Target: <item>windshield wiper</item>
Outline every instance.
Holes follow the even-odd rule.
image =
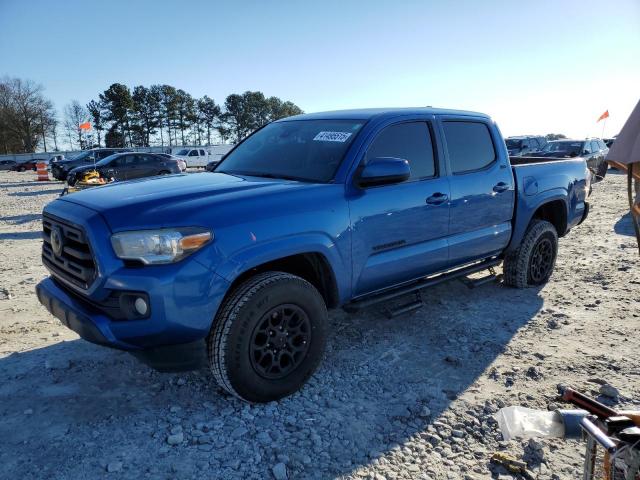
[[[251,176],[263,178],[280,179],[297,181],[306,182],[314,182],[314,180],[306,178],[283,174],[278,174],[266,172],[259,172],[237,171],[218,171],[218,173],[225,173],[233,175],[238,175]]]

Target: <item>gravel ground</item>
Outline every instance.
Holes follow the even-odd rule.
[[[324,363],[302,391],[278,403],[251,406],[221,393],[206,370],[185,374],[161,374],[146,368],[127,354],[96,346],[79,339],[38,305],[33,286],[47,274],[39,260],[41,208],[61,192],[60,182],[33,182],[34,173],[0,172],[0,471],[0,478],[38,479],[131,478],[285,479],[328,478],[413,479],[512,478],[505,470],[490,463],[492,452],[505,451],[525,460],[538,479],[578,478],[581,469],[583,444],[556,440],[503,442],[492,416],[503,405],[521,405],[543,409],[558,407],[557,385],[571,385],[596,396],[605,382],[620,390],[618,399],[606,399],[620,406],[640,405],[638,341],[640,327],[638,255],[625,207],[625,178],[612,171],[603,183],[594,186],[590,218],[561,241],[556,272],[545,288],[514,290],[493,282],[472,290],[455,281],[425,292],[426,306],[410,315],[388,320],[375,308],[351,316],[340,310],[330,313],[332,331]]]

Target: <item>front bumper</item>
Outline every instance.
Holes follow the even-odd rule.
[[[36,293],[39,301],[48,311],[62,322],[65,326],[74,331],[84,339],[93,343],[125,350],[136,350],[135,346],[117,339],[109,327],[109,320],[107,316],[98,314],[83,305],[64,289],[59,286],[52,278],[45,278],[36,287]]]

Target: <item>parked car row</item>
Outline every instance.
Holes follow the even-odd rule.
[[[505,142],[510,156],[525,156],[531,153],[540,151],[546,145],[547,141],[544,136],[516,136],[512,137],[508,137]]]
[[[104,158],[94,164],[78,166],[70,170],[66,175],[66,179],[69,186],[74,186],[86,174],[90,172],[96,172],[104,179],[108,181],[121,181],[153,176],[181,173],[183,170],[180,165],[180,161],[167,154],[143,153],[127,151],[115,153]]]
[[[29,170],[35,171],[37,167],[37,161],[33,160],[22,162],[18,162],[14,160],[2,160],[0,163],[0,170],[6,170],[22,172]]]
[[[547,141],[544,137],[524,136],[508,137],[505,141],[510,157],[557,158],[566,158],[583,157],[585,160],[589,169],[594,177],[594,181],[600,181],[605,177],[608,167],[605,159],[609,149],[607,144],[602,139],[596,138],[589,138],[580,140],[566,139]]]

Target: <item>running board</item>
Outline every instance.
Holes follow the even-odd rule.
[[[469,289],[473,289],[490,282],[496,281],[500,281],[502,279],[502,275],[497,274],[494,269],[494,267],[489,267],[488,270],[489,273],[485,276],[477,279],[461,278],[460,281],[466,285]]]
[[[494,258],[482,261],[460,269],[444,272],[430,277],[426,277],[414,282],[353,301],[342,308],[351,314],[375,304],[395,299],[402,296],[414,293],[419,293],[420,290],[431,287],[443,282],[462,277],[485,270],[493,268],[501,263],[501,259]],[[396,314],[396,311],[390,311],[388,315],[394,316],[422,307],[422,299],[418,296],[416,300],[400,308],[401,312]],[[484,278],[479,280],[485,284],[488,280]],[[496,276],[490,274],[489,276],[492,281]]]

